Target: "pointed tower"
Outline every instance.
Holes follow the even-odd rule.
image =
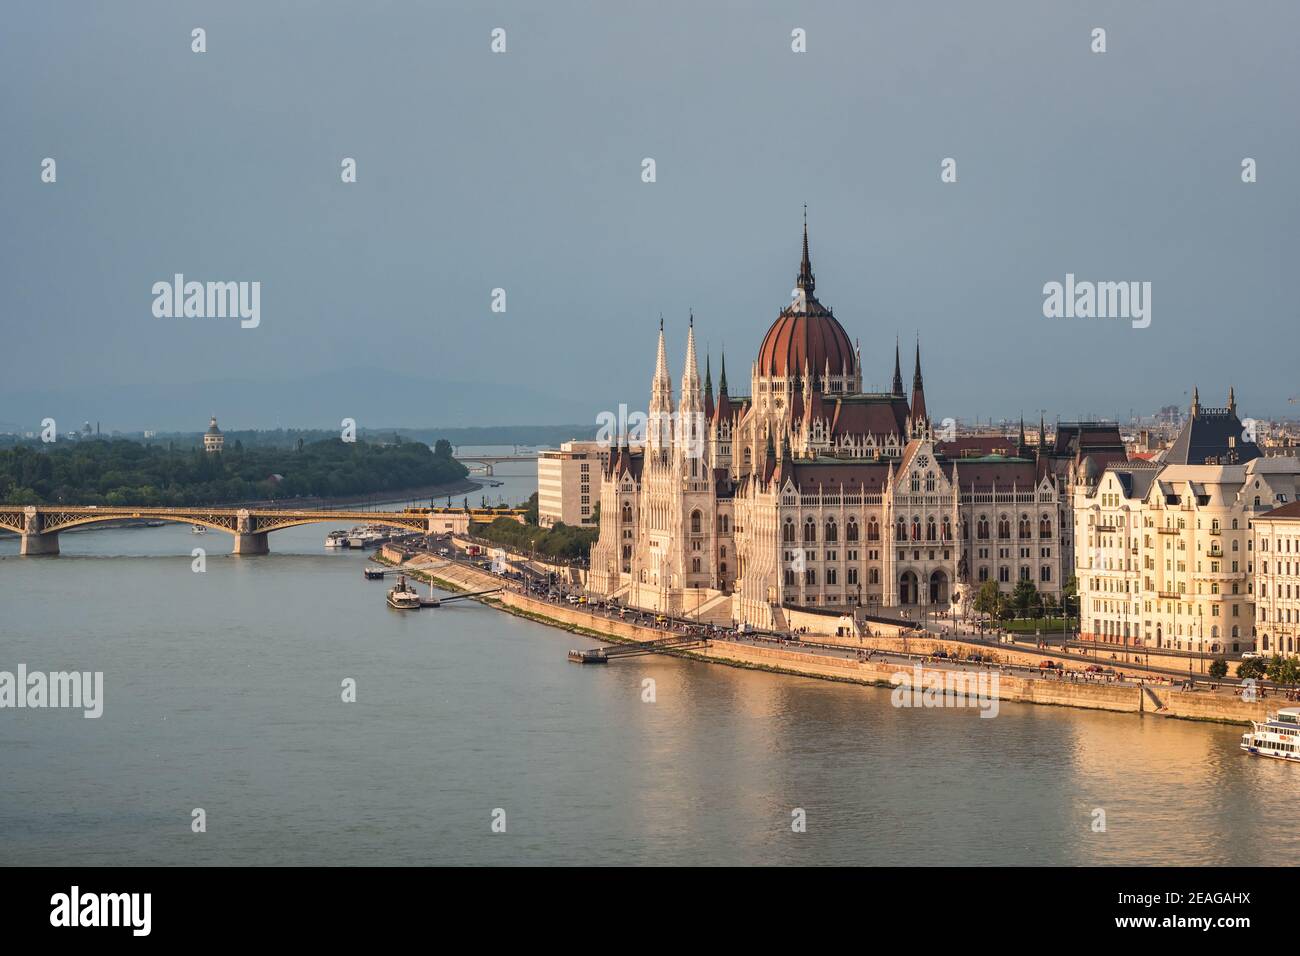
[[[896,338],[895,369],[894,368],[892,387],[892,394],[900,398],[904,397],[903,382],[901,374],[901,369],[899,347],[897,336]]]
[[[1230,413],[1234,414],[1236,413],[1235,390],[1231,385],[1230,387],[1227,407]]]
[[[1192,418],[1198,417],[1200,409],[1198,387],[1194,385],[1193,394],[1190,413]]]
[[[808,297],[812,297],[815,290],[815,277],[812,270],[810,259],[806,209],[806,207],[805,203],[804,210],[803,239],[801,265],[797,280],[796,287]]]
[[[718,438],[725,440],[729,442],[731,422],[733,415],[733,408],[730,402],[729,397],[725,363],[725,352],[722,353],[720,377],[717,402],[712,418]]]
[[[661,453],[667,451],[672,445],[672,416],[673,408],[672,385],[667,366],[666,350],[662,315],[660,321],[656,367],[652,382],[651,397],[648,413],[647,432],[647,453]]]
[[[698,372],[698,365],[692,313],[689,322],[685,365],[681,385],[680,402],[678,412],[678,445],[682,455],[687,458],[698,460],[702,457],[705,421],[702,388]]]
[[[706,370],[704,386],[704,408],[707,421],[711,420],[714,412],[714,396],[711,375],[710,358],[706,353]]]
[[[928,429],[929,421],[924,394],[918,338],[916,347],[915,366],[911,404],[912,437],[921,437]]]

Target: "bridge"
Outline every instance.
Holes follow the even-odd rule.
[[[459,455],[459,447],[453,449],[453,458],[457,461],[467,465],[473,464],[482,466],[478,473],[487,476],[494,476],[494,465],[509,462],[537,461],[539,456],[536,452],[529,454],[520,454],[516,445],[514,454],[508,455]]]
[[[0,506],[0,528],[21,534],[21,555],[57,555],[59,551],[58,535],[60,531],[92,524],[135,519],[159,520],[200,526],[232,535],[234,539],[233,553],[240,555],[268,554],[268,533],[286,528],[317,522],[349,522],[375,524],[424,533],[432,532],[432,515],[427,509],[407,512],[223,508],[164,508],[93,506]]]

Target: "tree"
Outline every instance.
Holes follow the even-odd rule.
[[[1238,665],[1237,670],[1237,677],[1244,679],[1263,679],[1266,675],[1268,664],[1261,658],[1254,658],[1241,661]]]
[[[1011,596],[1011,604],[1016,614],[1027,614],[1032,610],[1037,593],[1037,589],[1031,580],[1021,579],[1016,584]]]
[[[1223,658],[1217,658],[1209,664],[1208,671],[1209,676],[1218,679],[1226,677],[1228,672],[1228,662]]]
[[[1300,662],[1293,658],[1274,655],[1268,664],[1266,672],[1269,679],[1275,683],[1284,684],[1292,684],[1300,682]]]
[[[984,582],[980,587],[975,597],[974,608],[979,614],[996,615],[1002,602],[999,588],[995,581],[990,580]]]

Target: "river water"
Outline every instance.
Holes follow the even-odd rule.
[[[0,540],[0,669],[103,671],[105,712],[96,720],[69,710],[0,710],[0,862],[11,864],[781,864],[1288,864],[1300,856],[1300,834],[1285,809],[1296,797],[1300,768],[1241,755],[1238,728],[1005,703],[995,719],[980,719],[975,710],[895,709],[888,691],[653,657],[588,668],[567,663],[566,650],[595,643],[468,602],[409,614],[386,609],[383,584],[362,580],[363,555],[324,550],[325,524],[274,532],[268,556],[234,558],[224,534],[192,535],[185,526],[64,533],[60,558],[20,559],[16,539]],[[490,494],[517,501],[536,487],[526,470]],[[206,833],[190,831],[195,807],[206,811]],[[207,550],[205,572],[191,570],[194,547]],[[346,678],[356,681],[356,703],[340,699]],[[797,810],[807,822],[803,833],[791,828]]]

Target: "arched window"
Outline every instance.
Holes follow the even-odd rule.
[[[692,573],[699,573],[701,568],[701,563],[700,558],[697,557],[692,559]]]
[[[942,533],[944,541],[951,541],[953,537],[952,530],[951,521],[949,517],[945,517],[943,520]]]
[[[917,541],[921,540],[921,524],[919,516],[913,516],[912,521],[912,540]]]
[[[631,523],[632,519],[632,509],[630,503],[625,502],[622,507],[622,521],[625,523]]]
[[[880,537],[880,530],[876,518],[872,517],[869,521],[867,531],[867,537],[868,541],[879,541]]]
[[[857,542],[859,539],[859,529],[856,521],[856,517],[850,515],[846,529],[846,541],[851,542]]]
[[[901,517],[897,519],[896,526],[896,540],[901,541],[905,541],[907,538],[906,521]]]
[[[934,516],[927,517],[926,528],[926,540],[932,542],[937,540],[937,526]]]
[[[1045,512],[1040,519],[1040,538],[1050,538],[1052,534],[1051,517]]]
[[[977,539],[989,539],[990,528],[987,516],[981,515],[978,520],[977,527]]]
[[[691,514],[690,519],[691,533],[696,534],[701,533],[701,512],[698,510],[694,510]]]
[[[831,518],[826,521],[825,530],[825,537],[824,539],[826,543],[836,543],[838,539],[837,523]]]
[[[1011,523],[1007,515],[1004,514],[1000,516],[998,523],[998,537],[1001,539],[1009,539],[1011,536]]]
[[[803,539],[805,543],[812,543],[816,541],[816,523],[811,516],[805,520]]]
[[[787,517],[783,526],[782,535],[782,539],[784,543],[792,544],[796,541],[794,524],[792,519]]]
[[[1030,520],[1027,514],[1021,514],[1018,525],[1018,537],[1023,539],[1032,537]]]

